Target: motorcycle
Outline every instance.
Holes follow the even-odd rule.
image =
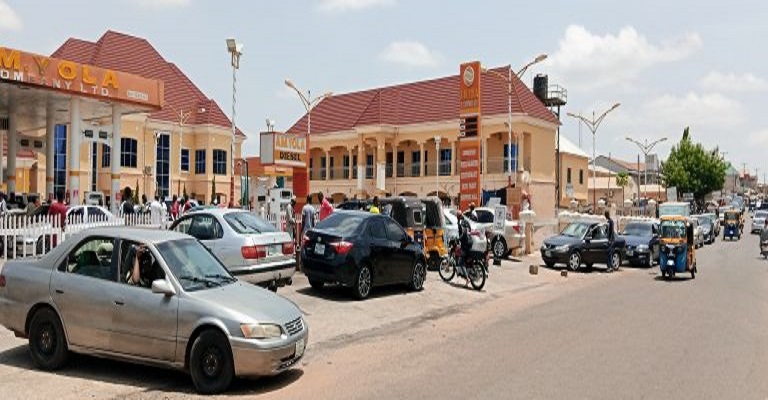
[[[447,259],[440,265],[439,272],[440,277],[446,282],[450,282],[455,276],[466,278],[475,290],[481,290],[484,286],[488,273],[489,250],[490,246],[485,238],[480,239],[473,237],[473,243],[481,239],[484,247],[483,251],[475,250],[475,245],[464,257],[464,265],[459,265],[459,260],[462,255],[462,251],[459,239],[455,238],[451,239],[448,244],[449,249]],[[473,233],[473,236],[480,236],[479,233]]]

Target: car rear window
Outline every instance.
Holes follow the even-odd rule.
[[[277,232],[277,229],[273,225],[249,212],[236,212],[232,213],[224,214],[224,219],[233,230],[240,234],[256,234],[272,232]]]
[[[345,213],[333,213],[325,219],[317,224],[315,228],[319,230],[332,230],[344,237],[348,237],[357,233],[364,219],[364,216],[359,214]]]

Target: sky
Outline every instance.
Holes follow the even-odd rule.
[[[276,121],[276,130],[286,130],[305,112],[299,98],[282,83],[289,77],[303,91],[342,93],[457,74],[460,62],[478,60],[488,67],[511,65],[517,70],[539,54],[548,54],[547,60],[530,68],[523,79],[531,87],[534,74],[547,73],[550,82],[568,89],[568,103],[563,107],[561,134],[579,145],[580,125],[564,113],[598,115],[617,102],[622,105],[606,117],[596,134],[596,153],[636,161],[639,149],[624,138],[629,136],[642,141],[669,138],[654,149],[663,160],[688,125],[693,139],[709,149],[719,148],[732,163],[762,177],[768,170],[768,127],[761,102],[768,93],[768,55],[763,51],[768,33],[768,3],[757,1],[565,1],[535,2],[475,0],[470,2],[438,0],[322,0],[246,1],[168,0],[38,1],[0,0],[0,45],[49,55],[69,37],[95,41],[108,29],[146,38],[169,61],[174,63],[228,114],[231,109],[231,69],[224,39],[232,36],[244,45],[238,76],[237,124],[250,135],[244,150],[250,156],[258,152],[257,136],[268,118]],[[581,148],[591,154],[591,132],[581,126]]]

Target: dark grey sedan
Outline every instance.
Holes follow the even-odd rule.
[[[54,370],[64,366],[70,351],[150,364],[188,371],[197,390],[202,393],[216,393],[226,390],[234,376],[261,376],[278,374],[292,367],[303,357],[308,335],[308,328],[299,309],[291,302],[266,290],[234,279],[219,260],[196,239],[176,232],[121,227],[91,229],[71,237],[42,258],[7,262],[0,275],[0,323],[20,337],[28,337],[30,354],[35,365],[44,370]]]

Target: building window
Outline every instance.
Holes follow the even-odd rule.
[[[325,156],[322,156],[320,160],[321,164],[320,173],[321,174],[320,177],[321,180],[325,180],[327,171],[327,160]]]
[[[54,193],[66,193],[66,180],[67,176],[66,172],[67,150],[67,125],[56,125],[54,132]]]
[[[196,150],[195,155],[195,174],[206,174],[206,150]]]
[[[334,179],[334,157],[330,156],[332,157],[329,157],[329,167],[330,179]]]
[[[583,169],[579,171],[579,184],[583,184],[584,182],[584,173]]]
[[[366,179],[372,179],[374,174],[373,157],[374,159],[373,154],[367,154],[366,157]]]
[[[440,149],[439,172],[440,176],[446,176],[450,175],[451,171],[451,167],[452,149]]]
[[[353,179],[357,179],[358,175],[358,159],[357,155],[353,155],[352,170],[353,175]]]
[[[227,151],[219,149],[213,149],[213,173],[216,175],[226,175],[227,171],[226,165],[227,163]]]
[[[91,146],[91,191],[97,191],[97,179],[98,175],[97,170],[98,150],[98,146],[96,142],[92,142],[90,148]]]
[[[102,168],[106,168],[111,166],[111,148],[110,146],[106,144],[102,144]]]
[[[419,151],[412,151],[412,161],[411,176],[415,177],[420,176],[421,164],[421,152]]]
[[[343,171],[343,175],[344,179],[349,179],[350,174],[349,171],[349,166],[350,158],[348,155],[344,155],[343,158],[343,167],[342,165]]]
[[[121,167],[137,168],[137,140],[130,138],[121,138]]]
[[[170,193],[170,134],[161,134],[157,136],[156,155],[156,176],[157,194],[164,200]]]
[[[428,165],[428,154],[429,154],[426,150],[424,153],[424,158],[423,162],[424,166],[424,175],[426,176],[431,174],[429,174]]]
[[[386,155],[386,161],[385,170],[386,168],[385,175],[387,177],[392,177],[393,175],[393,153],[391,152],[387,152]]]
[[[398,151],[397,154],[397,177],[404,177],[405,173],[404,162],[404,151]]]
[[[511,144],[511,152],[510,149],[510,145],[505,143],[504,148],[504,172],[510,172],[509,169],[510,158],[511,158],[513,171],[517,171],[517,144]]]
[[[568,168],[567,169],[567,183],[570,184],[572,183],[572,171],[570,167]]]
[[[181,171],[185,172],[189,172],[189,164],[190,166],[189,159],[189,149],[181,149],[180,167]]]

